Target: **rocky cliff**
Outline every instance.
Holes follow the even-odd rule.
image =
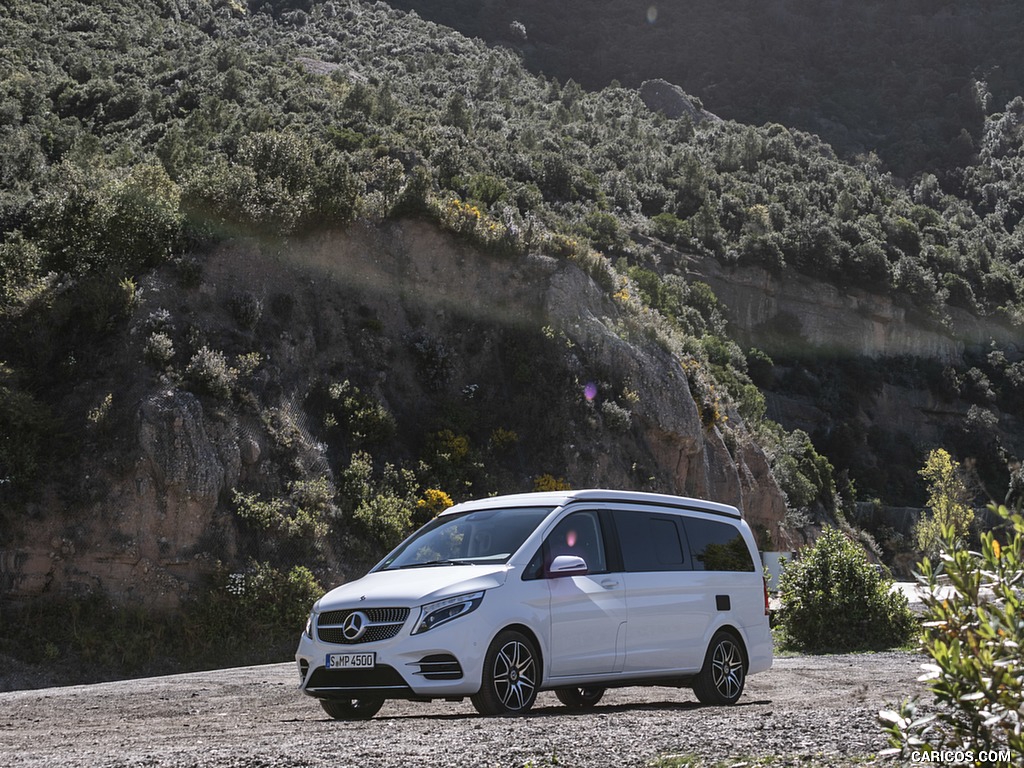
[[[323,478],[339,509],[345,508],[341,475],[352,453],[353,441],[334,438],[316,399],[328,383],[349,381],[394,416],[396,428],[386,441],[371,445],[376,461],[412,467],[431,435],[445,428],[463,435],[478,462],[476,486],[445,489],[460,498],[480,493],[530,490],[536,477],[549,473],[578,487],[599,486],[663,491],[705,497],[738,505],[764,540],[786,547],[785,501],[761,452],[733,419],[729,445],[718,427],[703,424],[679,360],[648,336],[628,332],[621,308],[575,264],[540,256],[519,260],[485,253],[425,222],[408,221],[361,227],[300,242],[228,241],[183,276],[181,266],[153,273],[140,286],[139,304],[114,369],[93,383],[97,402],[108,395],[115,437],[76,457],[71,487],[49,489],[25,516],[18,518],[0,556],[4,599],[99,592],[114,598],[173,609],[218,563],[237,568],[253,549],[252,536],[233,511],[233,490],[274,495],[299,477]],[[324,584],[355,576],[367,557],[346,551],[348,521],[338,516],[328,537],[330,554],[319,563]],[[196,383],[197,359],[218,355],[230,366],[231,393],[218,396]],[[515,436],[513,449],[502,452],[485,447],[496,431]],[[158,334],[168,349],[154,364],[153,341]]]
[[[777,275],[756,266],[724,266],[714,258],[678,257],[674,268],[689,279],[707,281],[724,305],[732,336],[745,347],[765,350],[776,362],[770,375],[759,383],[766,396],[769,416],[789,429],[804,429],[835,466],[855,477],[859,494],[885,498],[895,504],[924,506],[926,496],[916,472],[930,449],[944,447],[981,472],[974,480],[980,506],[992,498],[1002,501],[1009,472],[1019,471],[1019,460],[1024,454],[1024,420],[1008,395],[1017,385],[1006,376],[1006,361],[1019,367],[1024,355],[1019,330],[992,317],[982,317],[948,305],[942,320],[915,310],[897,296],[874,292],[858,286],[839,287],[786,269]],[[987,377],[1004,377],[998,384]]]
[[[1015,353],[1024,353],[1020,338],[1013,330],[995,322],[988,322],[956,307],[946,307],[949,317],[945,323],[908,310],[906,303],[889,294],[881,294],[855,286],[840,287],[788,269],[776,275],[761,267],[749,266],[725,267],[712,256],[689,261],[686,270],[690,276],[707,282],[728,308],[733,334],[747,342],[786,355],[828,354],[834,356],[881,358],[919,357],[950,364],[960,362],[968,348],[983,348],[993,341]]]

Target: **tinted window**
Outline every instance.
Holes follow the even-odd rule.
[[[727,523],[688,517],[684,523],[695,570],[726,571],[754,571],[755,567],[745,541],[737,528]]]
[[[625,570],[632,571],[680,570],[685,567],[684,552],[676,519],[669,516],[656,516],[646,513],[617,510],[613,513],[621,546]]]

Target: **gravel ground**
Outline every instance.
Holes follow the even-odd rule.
[[[893,652],[874,654],[782,657],[770,671],[749,678],[740,704],[730,708],[701,707],[688,689],[628,688],[609,691],[596,708],[581,714],[561,706],[552,693],[542,693],[529,716],[488,719],[477,715],[468,700],[460,703],[387,702],[375,719],[357,724],[329,720],[315,701],[298,692],[295,666],[289,663],[78,686],[0,693],[0,766],[206,766],[244,768],[315,766],[371,768],[425,766],[524,768],[556,765],[573,767],[648,766],[670,756],[688,756],[673,764],[709,766],[793,765],[835,768],[886,763],[872,757],[887,745],[875,718],[878,710],[923,690],[915,681],[923,658],[911,653]]]

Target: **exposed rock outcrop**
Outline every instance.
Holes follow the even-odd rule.
[[[1024,346],[1012,330],[951,307],[949,326],[940,325],[937,321],[913,316],[891,295],[876,293],[854,286],[841,290],[836,286],[788,269],[777,275],[757,266],[725,267],[712,256],[690,262],[689,275],[707,282],[727,308],[732,331],[748,343],[776,352],[798,355],[802,352],[837,356],[879,358],[908,356],[932,359],[948,364],[960,360],[966,348],[995,341],[1024,353]]]
[[[762,538],[762,546],[789,545],[792,534],[782,526],[786,511],[785,500],[770,472],[765,455],[752,444],[744,444],[735,454],[731,454],[718,427],[704,427],[680,362],[650,339],[624,341],[612,325],[616,312],[605,295],[579,270],[565,265],[551,279],[545,302],[545,314],[562,328],[579,350],[577,367],[616,372],[616,385],[633,393],[633,439],[608,440],[596,450],[576,450],[568,463],[575,468],[573,478],[588,478],[588,484],[636,487],[716,500],[738,506]]]
[[[202,286],[192,290],[157,272],[144,287],[138,322],[162,306],[178,306],[204,344],[243,352],[258,349],[260,364],[245,387],[247,406],[190,393],[187,380],[140,372],[139,346],[132,346],[119,374],[139,391],[131,435],[116,463],[88,455],[80,457],[80,472],[103,478],[101,494],[25,521],[19,543],[0,553],[5,598],[98,591],[117,599],[173,608],[217,562],[244,567],[245,539],[231,506],[234,488],[282,493],[290,477],[322,477],[332,484],[347,455],[331,456],[309,399],[316,386],[351,376],[397,417],[399,441],[373,449],[392,462],[416,455],[410,444],[443,420],[453,404],[483,420],[515,429],[522,442],[501,475],[506,490],[526,490],[541,472],[556,471],[576,487],[599,486],[663,491],[711,498],[741,507],[765,544],[786,545],[784,499],[761,452],[737,430],[729,448],[719,428],[704,426],[679,360],[647,335],[623,333],[620,309],[576,264],[537,255],[518,260],[483,253],[426,222],[408,221],[348,230],[272,251],[244,241],[228,242],[204,262]],[[240,328],[229,307],[239,294],[254,297],[265,313],[253,328]],[[337,552],[331,581],[345,577],[344,552]],[[192,351],[178,356],[179,371]]]
[[[695,124],[706,120],[721,121],[717,116],[696,105],[690,96],[684,92],[682,88],[662,79],[647,80],[640,86],[640,96],[645,105],[653,112],[660,112],[670,119],[677,119],[683,117],[689,117]]]

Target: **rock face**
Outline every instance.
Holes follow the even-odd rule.
[[[517,453],[500,473],[503,491],[529,490],[535,477],[547,471],[563,476],[575,487],[601,486],[702,496],[739,506],[765,544],[787,547],[784,499],[761,452],[747,439],[731,439],[702,423],[680,362],[650,337],[623,332],[620,309],[577,265],[540,256],[516,259],[484,254],[428,223],[410,221],[360,228],[273,250],[238,241],[226,244],[204,262],[201,286],[189,289],[159,272],[148,279],[134,328],[139,330],[119,373],[135,401],[120,405],[134,414],[117,457],[82,455],[76,471],[102,489],[85,499],[41,505],[0,552],[1,599],[94,592],[172,610],[218,562],[234,568],[244,565],[245,539],[231,506],[233,489],[280,494],[291,477],[322,477],[336,493],[339,469],[348,457],[327,445],[322,419],[310,410],[316,386],[350,377],[394,415],[399,431],[394,442],[373,449],[392,462],[416,456],[411,444],[457,409],[486,424],[481,444],[494,426],[512,427],[519,435]],[[228,349],[231,362],[257,349],[260,365],[230,401],[193,394],[182,372],[199,345]],[[153,372],[141,364],[147,317],[174,306],[189,323],[175,332],[177,377]],[[230,311],[241,294],[264,311],[242,327]],[[345,551],[339,551],[331,581],[346,578]]]
[[[138,405],[133,455],[134,465],[127,475],[108,475],[102,483],[107,489],[105,496],[89,504],[45,510],[41,522],[25,524],[21,537],[25,545],[6,550],[1,561],[5,598],[23,598],[43,594],[103,594],[164,609],[175,608],[201,575],[210,571],[216,559],[231,560],[235,549],[235,531],[220,504],[227,490],[239,482],[239,443],[224,424],[210,418],[194,394],[167,388],[151,394]],[[101,463],[82,456],[82,470],[100,477],[109,471]]]
[[[691,99],[680,87],[662,79],[656,79],[643,82],[640,89],[640,96],[645,105],[653,112],[660,112],[670,119],[677,119],[685,116],[690,118],[695,124],[707,120],[721,120],[714,115],[695,105]]]
[[[986,443],[1005,457],[1024,456],[1024,423],[1019,412],[950,385],[996,348],[1012,362],[1024,359],[1024,347],[1018,331],[987,317],[978,317],[956,308],[947,308],[943,322],[916,314],[891,295],[874,293],[857,286],[837,287],[785,269],[778,275],[754,266],[725,266],[713,258],[680,258],[674,264],[689,279],[707,282],[724,305],[731,335],[743,347],[764,350],[777,364],[763,381],[768,416],[790,430],[801,429],[839,466],[849,467],[860,493],[878,494],[903,505],[924,504],[924,487],[917,488],[912,462],[922,465],[928,449],[945,446],[962,452],[961,458],[972,459],[987,446],[963,438],[972,422],[972,411],[988,422]],[[999,478],[991,481],[991,488],[998,488]],[[990,466],[1001,460],[988,456]],[[892,460],[902,450],[903,458]]]
[[[841,292],[836,286],[787,270],[777,276],[758,266],[726,268],[711,256],[690,263],[690,276],[707,282],[726,306],[733,331],[748,343],[798,356],[802,352],[827,353],[836,356],[880,358],[909,356],[953,363],[961,359],[966,348],[993,340],[1024,353],[1024,348],[1010,330],[981,320],[954,308],[950,328],[913,317],[890,296],[873,293],[854,286]]]
[[[636,486],[638,458],[652,478],[649,490],[713,499],[740,507],[751,526],[767,541],[790,545],[792,536],[782,525],[786,512],[785,500],[769,469],[764,453],[750,444],[731,455],[718,428],[703,425],[681,364],[657,344],[623,340],[615,333],[610,321],[616,314],[605,296],[576,268],[562,268],[552,277],[545,301],[546,316],[557,321],[580,351],[576,366],[616,372],[619,387],[628,387],[634,395],[633,417],[635,441],[626,439],[601,445],[599,451],[577,448],[568,460],[573,476],[590,485]]]

